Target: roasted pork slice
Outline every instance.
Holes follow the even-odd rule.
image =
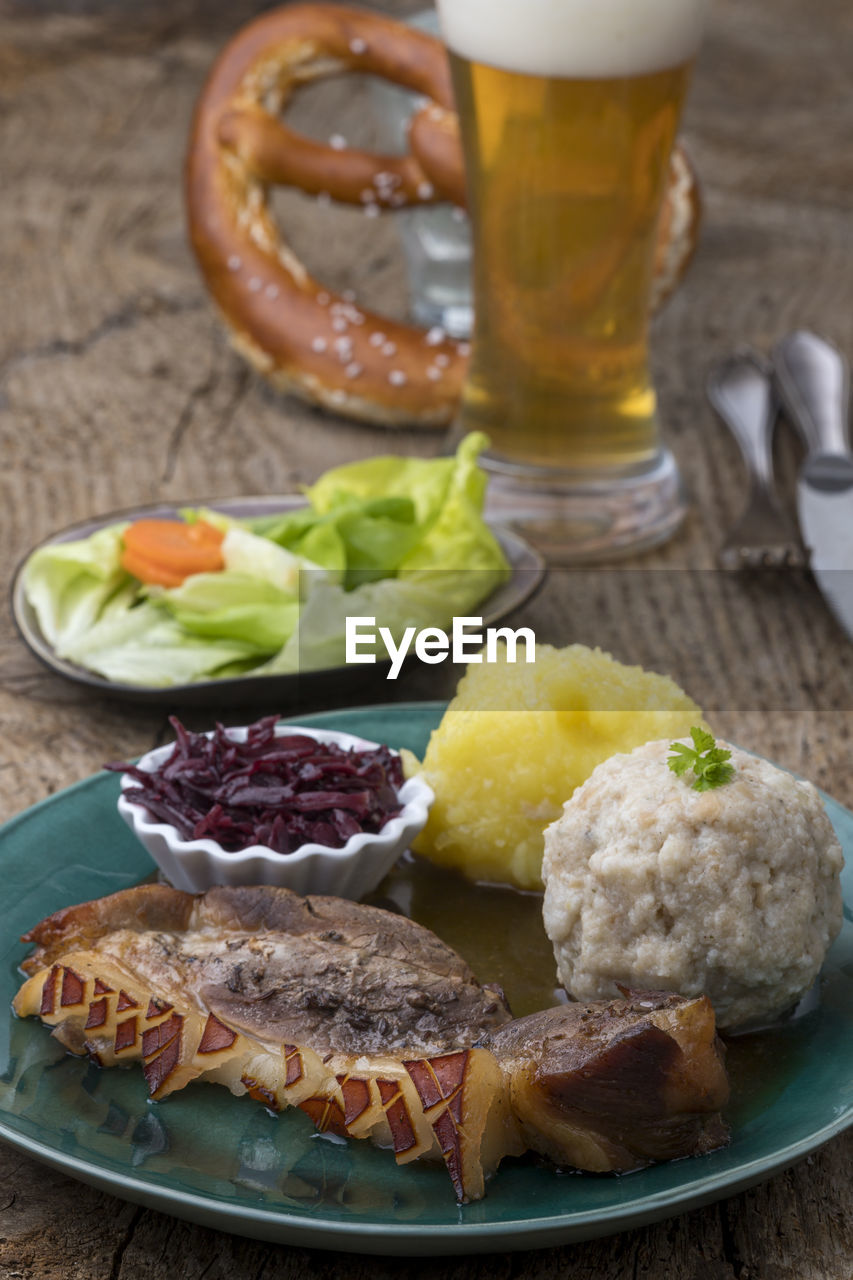
[[[716,1035],[713,1007],[707,998],[685,999],[669,992],[625,992],[624,999],[587,1005],[573,1003],[539,1012],[512,1022],[487,1036],[482,1043],[496,1058],[507,1081],[512,1109],[526,1145],[558,1163],[592,1171],[627,1171],[660,1160],[712,1150],[726,1143],[728,1134],[719,1114],[729,1095],[721,1045]]]
[[[481,984],[461,957],[432,933],[407,917],[335,897],[301,897],[288,890],[269,887],[214,888],[198,897],[161,886],[145,885],[51,915],[24,937],[37,947],[23,968],[31,973],[70,949],[106,953],[150,984],[162,998],[212,1012],[238,1030],[265,1041],[300,1043],[324,1052],[433,1054],[468,1046],[512,1017],[501,988]]]
[[[400,1164],[423,1156],[444,1159],[459,1200],[478,1199],[501,1159],[532,1148],[562,1165],[599,1171],[631,1169],[655,1159],[704,1151],[726,1139],[717,1111],[728,1093],[709,1003],[665,994],[631,993],[627,1000],[588,1006],[566,1005],[513,1022],[501,990],[479,983],[463,960],[428,930],[399,915],[339,899],[299,896],[271,887],[217,888],[197,896],[150,884],[58,912],[24,935],[36,948],[22,967],[30,975],[13,1002],[18,1015],[39,1015],[68,1049],[108,1066],[141,1059],[150,1095],[157,1100],[199,1078],[215,1081],[260,1100],[273,1110],[299,1106],[320,1129],[392,1147]]]

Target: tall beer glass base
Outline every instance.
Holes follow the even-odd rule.
[[[524,468],[485,454],[480,463],[490,476],[485,513],[490,520],[511,527],[555,564],[577,564],[616,559],[663,543],[675,533],[685,517],[687,505],[681,477],[673,455],[663,448],[648,467],[621,473],[579,474],[552,469]]]

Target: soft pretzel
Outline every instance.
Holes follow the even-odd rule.
[[[445,48],[436,38],[376,14],[327,4],[291,4],[263,15],[241,30],[225,48],[211,71],[195,111],[186,166],[186,196],[190,238],[210,292],[231,329],[235,346],[277,386],[349,417],[387,425],[445,426],[456,409],[467,362],[468,343],[453,341],[438,327],[426,331],[373,314],[315,281],[278,230],[267,209],[266,190],[270,184],[292,185],[319,197],[362,206],[368,216],[409,205],[464,201],[464,175]],[[409,154],[388,157],[345,147],[341,138],[324,145],[292,131],[279,117],[295,89],[311,80],[348,71],[366,72],[405,86],[428,99],[411,121]],[[663,221],[658,257],[657,302],[674,287],[692,250],[697,219],[693,174],[679,152],[677,217],[671,207]]]

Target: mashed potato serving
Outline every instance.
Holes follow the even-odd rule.
[[[841,848],[814,786],[732,746],[733,778],[716,789],[700,792],[668,768],[669,739],[651,742],[601,763],[566,803],[561,817],[545,831],[545,927],[555,949],[559,978],[571,995],[583,1000],[615,995],[617,982],[635,988],[671,989],[685,995],[707,994],[714,1005],[719,1028],[727,1029],[769,1021],[785,1013],[808,991],[842,922]]]
[[[512,884],[523,889],[540,889],[544,828],[560,814],[563,803],[601,761],[655,737],[682,735],[701,720],[701,710],[670,678],[619,663],[603,651],[576,644],[561,650],[537,644],[535,664],[501,662],[469,666],[437,730],[432,733],[421,771],[436,795],[426,828],[413,848],[439,864],[459,870],[472,879]]]

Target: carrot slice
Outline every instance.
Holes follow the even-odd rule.
[[[186,575],[176,573],[131,551],[125,550],[121,558],[121,564],[124,569],[142,582],[150,585],[154,584],[169,587],[176,587],[182,585]]]
[[[144,519],[130,525],[124,535],[124,548],[121,560],[122,567],[144,582],[168,586],[179,586],[187,576],[198,573],[219,571],[225,566],[222,552],[223,532],[203,520],[189,524],[171,520]]]

